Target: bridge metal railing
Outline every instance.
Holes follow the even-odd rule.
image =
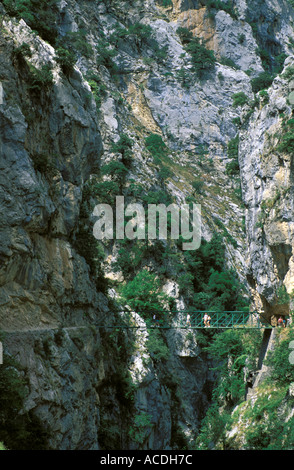
[[[264,317],[263,312],[227,311],[210,311],[188,310],[190,311],[164,312],[141,312],[121,311],[119,317],[113,325],[95,325],[102,327],[104,326],[114,328],[152,328],[173,329],[177,328],[181,329],[186,328],[196,329],[211,328],[218,329],[239,328],[250,329],[273,328],[269,321]],[[205,322],[204,314],[207,314],[210,318],[208,322]],[[139,315],[142,319],[138,322],[134,315]]]

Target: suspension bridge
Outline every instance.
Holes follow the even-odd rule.
[[[264,316],[264,312],[250,311],[252,312],[236,311],[192,311],[162,312],[136,312],[129,310],[117,313],[114,320],[112,315],[98,323],[89,321],[83,325],[74,325],[68,326],[62,325],[31,327],[26,329],[12,330],[0,330],[5,334],[22,334],[35,332],[44,333],[52,331],[65,330],[75,330],[91,328],[104,329],[150,329],[154,328],[169,329],[202,329],[206,328],[217,329],[272,329],[276,327]]]
[[[265,318],[263,312],[225,311],[193,311],[170,312],[170,313],[156,311],[156,313],[150,312],[147,315],[146,312],[136,312],[144,321],[137,322],[133,313],[129,311],[120,312],[120,318],[116,320],[114,324],[96,324],[97,327],[116,328],[152,328],[175,329],[184,329],[182,328],[197,329],[209,328],[218,329],[231,329],[235,328],[252,329],[256,329],[273,328],[269,320]]]

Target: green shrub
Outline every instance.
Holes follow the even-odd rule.
[[[231,414],[234,407],[244,400],[245,394],[244,369],[245,366],[252,370],[256,368],[256,358],[258,355],[262,339],[260,330],[243,331],[241,330],[226,330],[213,334],[210,332],[208,345],[204,349],[209,355],[215,366],[213,370],[218,371],[217,378],[212,395],[212,403],[201,424],[200,432],[196,442],[196,448],[200,450],[209,450],[216,449],[223,450],[230,449],[231,444],[227,432],[232,422],[232,418]]]
[[[225,246],[223,240],[223,235],[215,233],[209,243],[202,239],[199,250],[183,252],[184,262],[181,263],[177,272],[177,279],[184,275],[183,289],[181,293],[186,295],[194,309],[200,310],[205,309],[224,311],[225,310],[243,309],[248,304],[244,295],[244,288],[238,280],[236,273],[227,270],[225,260]],[[180,249],[182,241],[180,236],[178,246]]]
[[[98,111],[100,108],[102,99],[101,99],[106,93],[106,87],[99,76],[97,74],[93,73],[88,73],[90,74],[86,75],[86,79],[87,79],[93,95],[94,97],[97,109]]]
[[[148,42],[152,36],[153,32],[153,30],[151,26],[140,23],[135,23],[128,28],[128,35],[132,37],[140,46],[144,42]]]
[[[107,164],[101,167],[101,174],[104,175],[110,175],[116,177],[120,180],[124,178],[128,172],[128,170],[125,165],[121,162],[112,160],[109,164]]]
[[[112,147],[112,151],[115,152],[120,153],[122,156],[122,161],[126,166],[127,167],[131,164],[132,160],[132,148],[134,143],[132,139],[126,134],[122,134],[119,139],[118,142],[113,144]]]
[[[263,104],[267,104],[269,101],[269,95],[267,91],[265,90],[261,90],[259,93],[259,97],[262,98],[262,102]]]
[[[237,135],[237,136],[229,141],[228,146],[228,157],[234,159],[226,165],[226,173],[229,175],[234,175],[239,174],[240,167],[239,169],[238,155],[239,151],[238,152],[239,146],[239,135]]]
[[[177,32],[183,45],[189,44],[193,39],[193,34],[191,31],[184,27],[179,27],[176,32]]]
[[[38,69],[31,64],[29,66],[30,71],[28,87],[31,91],[40,92],[47,89],[51,87],[53,83],[53,79],[52,66],[49,64],[43,65],[41,69]]]
[[[228,66],[237,70],[240,70],[240,66],[238,66],[232,59],[223,56],[223,57],[220,58],[220,63],[223,65]]]
[[[136,44],[137,47],[141,49],[144,46],[148,45],[150,49],[158,60],[161,61],[167,57],[168,46],[161,47],[158,43],[154,36],[154,31],[150,25],[146,25],[142,23],[137,22],[137,23],[132,24],[127,28],[121,27],[118,23],[115,27],[115,31],[111,34],[110,39],[111,44],[118,45],[121,40],[126,40],[132,45]],[[145,63],[150,63],[152,59],[149,57],[144,57]],[[105,55],[105,51],[103,54]]]
[[[67,74],[71,73],[75,65],[76,61],[76,56],[74,52],[70,50],[66,49],[62,47],[58,47],[56,51],[56,60],[59,64],[61,67],[64,73]]]
[[[206,72],[214,71],[216,60],[216,58],[213,51],[208,49],[201,43],[199,38],[194,37],[192,41],[185,47],[186,51],[191,55],[192,69],[196,74],[200,78],[202,78]]]
[[[117,72],[117,67],[113,60],[113,58],[117,55],[117,51],[116,49],[111,47],[111,46],[105,39],[101,39],[98,43],[96,47],[97,53],[98,54],[97,59],[97,65],[103,65],[108,68],[113,72]]]
[[[244,399],[245,394],[244,371],[244,366],[255,368],[261,342],[261,332],[258,330],[252,331],[228,329],[214,336],[213,340],[210,345],[205,348],[216,365],[215,370],[221,371],[217,385],[214,391],[214,397],[220,404],[225,402],[228,398],[231,403],[231,407]]]
[[[90,211],[93,209],[89,209],[91,199],[95,200],[96,202],[109,204],[114,206],[115,202],[115,198],[117,194],[120,194],[120,187],[117,181],[95,181],[88,183],[84,186],[83,195],[83,201],[81,209],[85,212],[86,209]],[[83,208],[85,205],[85,211]]]
[[[243,92],[239,92],[233,95],[233,106],[235,107],[244,106],[249,100],[247,95]]]
[[[173,4],[172,0],[158,0],[160,5],[161,5],[166,8],[174,6],[173,5]]]
[[[126,280],[130,280],[134,278],[137,272],[141,265],[142,261],[147,254],[150,257],[150,251],[147,253],[146,243],[138,240],[135,242],[125,239],[120,241],[116,261],[112,265],[114,271],[122,271],[123,275]]]
[[[275,63],[273,72],[275,75],[280,74],[283,70],[285,60],[287,57],[288,56],[284,53],[282,53],[277,56],[275,56]]]
[[[121,40],[128,38],[129,34],[129,32],[127,28],[121,26],[117,23],[115,26],[115,31],[111,34],[109,39],[111,44],[113,44],[117,46]]]
[[[294,119],[289,119],[286,124],[284,130],[284,132],[280,139],[277,149],[280,152],[287,153],[293,156],[294,152]]]
[[[239,148],[239,133],[235,138],[231,139],[228,144],[228,157],[231,158],[238,158]]]
[[[157,157],[159,158],[164,155],[166,155],[168,150],[166,145],[159,134],[151,134],[145,139],[145,143],[147,150],[154,156],[152,157]]]
[[[290,66],[288,66],[283,75],[284,78],[288,80],[292,80],[294,77],[294,65]]]
[[[267,70],[270,68],[271,64],[271,56],[268,50],[259,47],[259,48],[256,49],[256,53],[260,56],[262,63],[263,67]]]
[[[18,47],[16,48],[14,52],[17,58],[18,57],[31,57],[32,55],[32,53],[29,44],[25,43],[23,43]]]
[[[255,78],[251,80],[252,89],[254,93],[256,93],[261,90],[263,90],[271,86],[272,82],[273,82],[274,76],[268,72],[262,72]]]
[[[182,68],[176,71],[176,77],[177,79],[181,84],[183,88],[189,88],[193,83],[193,77],[191,74],[190,70],[188,70],[182,67]]]
[[[164,181],[169,178],[172,177],[173,174],[171,170],[165,167],[162,167],[158,172],[158,177],[160,181]]]
[[[75,237],[74,246],[78,253],[85,258],[86,261],[90,268],[91,272],[94,277],[102,277],[101,263],[104,258],[104,252],[102,247],[99,243],[95,238],[90,228],[86,227],[80,227]]]
[[[233,160],[233,161],[226,164],[226,174],[230,176],[234,175],[238,175],[240,171],[240,169],[239,164],[237,159]]]
[[[196,194],[202,194],[204,185],[204,181],[199,179],[192,181],[192,186]]]
[[[76,53],[79,53],[88,58],[92,56],[93,52],[92,47],[89,43],[87,39],[87,32],[85,29],[81,29],[75,32],[68,32],[66,35],[59,39],[59,41],[63,47]]]
[[[266,382],[263,387],[264,389],[260,389],[252,407],[246,411],[246,418],[250,424],[246,430],[245,435],[245,449],[256,450],[284,450],[292,448],[293,443],[294,425],[293,416],[285,422],[283,411],[286,395],[286,388],[281,386],[277,389],[273,389]]]
[[[240,44],[244,44],[246,37],[244,33],[242,33],[238,35],[238,39]]]
[[[198,78],[203,78],[204,74],[207,72],[213,71],[215,67],[216,59],[213,51],[207,49],[198,37],[194,37],[192,33],[186,28],[181,27],[177,29],[177,34],[178,34],[185,49],[191,56],[192,67],[192,71],[196,74]]]
[[[145,205],[146,206],[149,204],[164,204],[167,206],[174,201],[171,195],[167,191],[163,190],[153,190],[151,189],[148,193],[144,193],[141,195],[141,199]]]

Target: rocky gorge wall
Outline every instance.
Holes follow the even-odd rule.
[[[20,362],[29,381],[29,393],[25,407],[37,414],[50,432],[50,447],[58,449],[144,448],[156,449],[180,448],[193,442],[210,401],[214,376],[196,335],[177,330],[166,333],[165,340],[169,353],[162,362],[149,353],[145,329],[136,333],[95,328],[97,324],[112,325],[120,314],[113,301],[118,296],[119,284],[112,286],[111,295],[95,277],[77,242],[87,181],[100,175],[100,168],[110,162],[122,160],[122,155],[113,149],[123,133],[133,139],[132,160],[124,190],[134,181],[153,192],[162,188],[180,203],[193,193],[193,183],[197,177],[204,183],[197,197],[202,207],[202,236],[209,241],[216,230],[226,234],[226,259],[245,283],[249,281],[257,308],[273,308],[276,288],[283,281],[290,293],[292,287],[291,156],[270,154],[270,136],[265,143],[262,136],[274,134],[283,113],[289,115],[291,109],[286,99],[291,87],[288,81],[278,77],[272,85],[269,104],[254,111],[248,125],[240,130],[240,170],[244,208],[238,192],[239,178],[227,174],[228,145],[239,131],[236,121],[242,110],[234,105],[234,95],[241,92],[254,101],[251,82],[264,68],[258,49],[261,38],[269,38],[264,46],[276,55],[292,51],[289,40],[294,34],[288,16],[293,14],[286,1],[259,2],[255,12],[245,0],[235,1],[236,15],[220,9],[209,16],[204,2],[173,1],[166,9],[156,2],[137,2],[130,7],[124,1],[89,2],[69,0],[58,2],[56,16],[57,31],[61,37],[86,31],[86,36],[75,35],[77,60],[70,73],[65,73],[57,59],[57,46],[44,41],[24,20],[7,14],[1,5],[1,52],[0,157],[0,203],[2,218],[0,233],[0,329],[6,332],[4,348]],[[185,27],[204,39],[217,56],[215,71],[200,81],[191,74],[191,62],[177,33],[178,26]],[[161,135],[169,150],[164,164],[170,174],[163,183],[158,179],[159,170],[145,146],[145,137],[151,133]],[[109,39],[117,30],[117,23],[124,28],[139,22],[152,27],[155,43],[149,44],[135,36],[110,43]],[[279,208],[279,217],[273,211],[263,228],[254,228],[263,199],[274,197],[277,187],[288,195]],[[108,280],[125,282],[124,273],[114,271],[112,264],[117,255],[116,246],[106,245],[103,272]],[[179,305],[185,307],[185,298],[181,296],[174,276],[164,275],[164,287]],[[156,272],[158,265],[150,258],[145,264]],[[98,92],[89,76],[97,73]],[[48,63],[52,68],[52,80],[44,68]],[[145,321],[134,314],[134,320],[140,324]],[[254,21],[263,29],[253,28]],[[118,54],[110,55],[113,47]],[[44,72],[41,78],[35,70]]]
[[[240,159],[241,175],[246,215],[248,245],[247,249],[248,257],[248,277],[252,289],[255,305],[265,311],[265,315],[274,322],[278,314],[289,316],[291,305],[290,296],[293,290],[293,224],[292,220],[293,200],[292,194],[293,162],[293,153],[290,145],[279,151],[279,144],[285,132],[283,122],[291,119],[293,112],[293,105],[288,99],[293,89],[293,80],[287,78],[287,71],[293,67],[293,60],[289,58],[285,63],[284,74],[275,79],[269,91],[268,103],[260,106],[255,112],[246,131],[241,133],[240,146]]]

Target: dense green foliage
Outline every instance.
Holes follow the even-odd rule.
[[[162,156],[166,155],[168,149],[163,140],[161,136],[157,134],[151,134],[146,138],[145,142],[147,150],[150,152],[155,159],[158,158],[160,159]]]
[[[274,77],[268,72],[261,72],[257,77],[251,80],[252,89],[255,93],[259,91],[267,88],[272,84],[273,80]]]
[[[222,10],[229,14],[231,16],[236,19],[237,17],[233,1],[231,0],[226,1],[218,0],[202,0],[202,2],[207,8],[211,16],[213,14],[212,10]]]
[[[135,442],[142,445],[149,434],[152,427],[152,425],[151,420],[152,416],[144,412],[134,416],[134,419],[129,431],[130,438]]]
[[[260,391],[258,396],[251,409],[246,411],[246,417],[251,423],[245,434],[245,449],[252,450],[293,450],[294,442],[294,420],[293,416],[286,420],[283,414],[283,408],[288,400],[289,407],[293,408],[293,399],[287,400],[287,389],[280,386],[278,389],[273,389],[264,383],[264,391]]]
[[[290,415],[293,407],[293,398],[288,390],[294,380],[293,364],[289,361],[290,350],[289,348],[290,342],[294,340],[293,328],[282,328],[277,330],[275,348],[270,351],[265,364],[270,367],[270,376],[258,388],[253,401],[245,402],[245,385],[244,374],[256,369],[256,363],[261,344],[261,332],[257,330],[244,331],[240,330],[228,330],[220,333],[210,334],[210,343],[204,348],[217,364],[215,369],[218,373],[218,380],[214,389],[212,403],[202,422],[201,430],[195,445],[196,449],[218,449],[223,450],[240,448],[239,433],[232,440],[228,432],[238,426],[240,427],[241,441],[244,448],[250,450],[282,450],[293,449],[294,443],[294,417]]]
[[[123,300],[133,309],[145,318],[152,320],[153,314],[157,314],[157,317],[160,318],[165,310],[167,312],[168,298],[165,294],[161,292],[160,285],[160,281],[156,276],[156,275],[146,270],[142,270],[135,276],[133,280],[124,285],[121,292]]]
[[[201,430],[195,447],[202,450],[215,448],[224,450],[229,448],[226,436],[226,427],[231,423],[231,412],[234,406],[243,401],[245,396],[244,367],[255,369],[261,340],[261,335],[259,331],[249,330],[250,331],[234,330],[227,330],[222,332],[216,333],[211,337],[209,345],[205,347],[205,349],[217,365],[214,369],[218,372],[218,378],[213,393],[212,403],[202,423]]]
[[[59,46],[56,51],[57,61],[60,65],[65,74],[69,74],[73,69],[76,62],[76,56],[72,51],[68,50],[63,47]]]
[[[170,356],[170,352],[162,333],[159,329],[150,329],[148,332],[148,336],[147,345],[148,351],[153,361],[166,361],[168,360]]]
[[[173,5],[173,4],[172,0],[158,0],[159,4],[166,8],[174,6]]]
[[[187,251],[183,253],[184,258],[184,262],[182,266],[178,266],[179,271],[177,277],[181,290],[187,297],[191,306],[199,310],[228,310],[230,311],[242,309],[246,306],[247,302],[243,296],[244,294],[243,286],[238,281],[236,273],[226,268],[225,255],[225,247],[221,235],[215,234],[209,243],[203,240],[199,249],[194,251]]]
[[[58,0],[1,0],[8,14],[19,19],[22,18],[33,30],[37,31],[40,36],[51,43],[54,43],[57,37],[57,30],[56,17]]]

